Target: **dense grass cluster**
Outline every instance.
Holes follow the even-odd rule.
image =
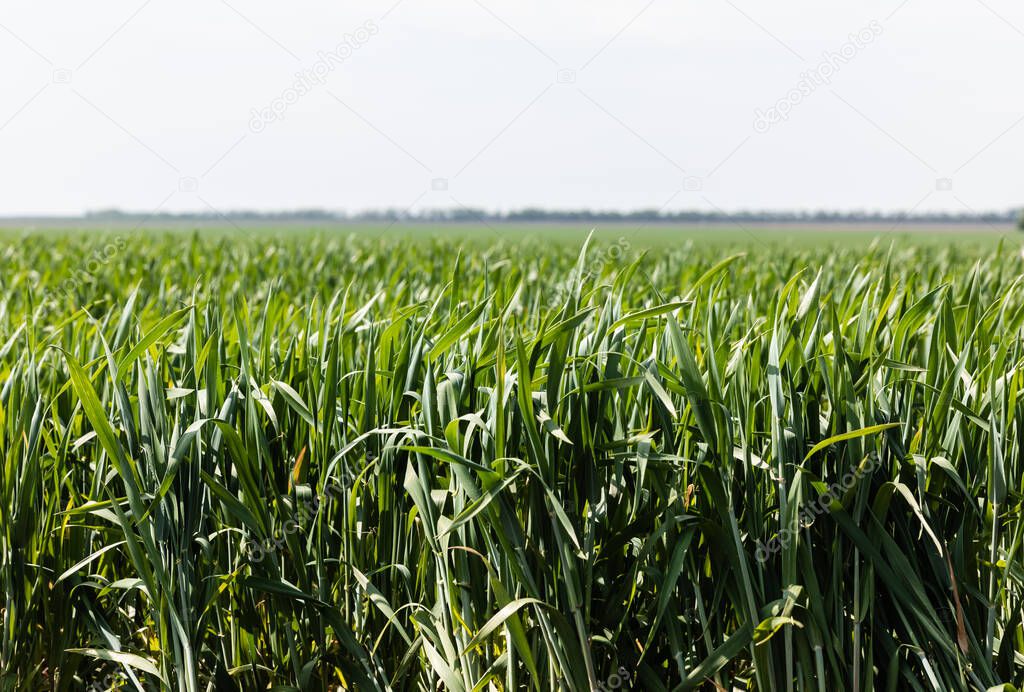
[[[884,245],[828,250],[749,242],[746,251],[681,242],[639,253],[636,241],[559,244],[549,240],[463,244],[443,237],[417,242],[322,234],[235,237],[153,234],[6,237],[0,252],[0,690],[240,689],[540,690],[742,688],[764,690],[983,689],[1024,679],[1023,482],[1022,263],[1010,251]]]

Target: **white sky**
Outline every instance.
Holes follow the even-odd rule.
[[[675,209],[1003,209],[1024,204],[1024,87],[1024,3],[1014,0],[891,0],[841,4],[799,0],[589,0],[429,0],[331,2],[244,0],[109,0],[99,3],[4,0],[0,7],[0,214],[72,214],[99,208],[187,210],[420,207]],[[831,82],[801,96],[787,119],[760,133],[754,129],[755,110],[769,108],[857,31],[876,20],[881,33],[832,74]],[[266,108],[319,59],[368,20],[377,32],[261,132],[251,129],[252,109]],[[559,70],[574,70],[574,82],[558,83]],[[937,189],[939,178],[952,178],[952,191]],[[432,190],[436,178],[446,178],[448,190]]]

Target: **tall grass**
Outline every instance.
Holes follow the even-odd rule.
[[[416,689],[565,689],[980,690],[1024,679],[1022,464],[1022,262],[1008,253],[923,247],[816,250],[752,244],[744,255],[687,245],[611,260],[607,249],[508,241],[460,248],[441,237],[415,244],[329,236],[217,238],[170,234],[118,238],[29,236],[3,246],[0,276],[0,689]]]

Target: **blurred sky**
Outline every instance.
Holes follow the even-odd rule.
[[[679,209],[1001,210],[1024,204],[1024,94],[1019,75],[1024,59],[1024,4],[1016,0],[872,0],[845,4],[790,0],[766,3],[749,0],[561,0],[403,0],[334,2],[242,0],[110,0],[100,3],[5,0],[0,7],[0,215],[67,214],[108,207],[145,211],[324,208],[349,211],[388,207]],[[786,119],[755,127],[756,112],[768,113],[781,99],[789,103]],[[829,77],[800,92],[806,73]]]

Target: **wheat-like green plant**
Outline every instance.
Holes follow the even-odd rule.
[[[984,690],[1024,680],[1022,482],[1024,261],[1000,247],[908,242],[834,246],[673,242],[558,242],[548,239],[352,236],[325,233],[227,235],[127,233],[7,236],[0,269],[0,690],[158,689],[179,690],[687,690]]]

